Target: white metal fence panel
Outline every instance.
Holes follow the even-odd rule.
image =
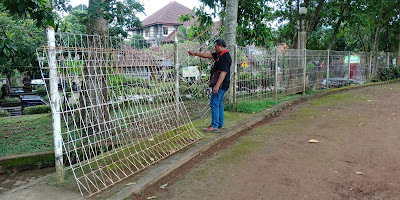
[[[61,131],[64,156],[68,161],[66,169],[72,171],[78,186],[83,196],[91,196],[133,174],[187,146],[197,140],[202,136],[193,126],[183,101],[176,97],[175,77],[172,71],[171,61],[162,56],[162,52],[158,51],[158,56],[148,47],[146,42],[138,40],[125,42],[120,38],[103,37],[86,35],[56,34],[56,40],[55,57],[60,97]],[[38,48],[38,56],[43,74],[48,74],[49,47]],[[45,75],[46,82],[50,79]]]

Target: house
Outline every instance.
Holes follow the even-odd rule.
[[[194,23],[194,19],[186,23],[180,22],[178,18],[182,15],[191,14],[192,10],[188,8],[177,2],[173,1],[162,8],[142,21],[142,28],[134,28],[128,32],[132,35],[139,35],[143,36],[147,40],[154,40],[161,41],[164,43],[171,42],[174,38],[173,36],[180,25],[184,25],[186,28]]]

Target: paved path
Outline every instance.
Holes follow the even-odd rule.
[[[263,199],[393,199],[400,198],[400,84],[388,84],[390,85],[373,86],[356,90],[344,92],[314,100],[307,101],[284,112],[278,117],[254,128],[245,136],[225,150],[215,152],[214,156],[199,163],[187,173],[180,175],[179,181],[167,180],[158,184],[158,189],[145,191],[144,196],[137,195],[132,199],[192,199],[222,200]],[[316,139],[321,143],[307,143],[311,139]],[[159,189],[160,185],[164,185],[165,189]]]

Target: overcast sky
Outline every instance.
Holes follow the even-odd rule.
[[[174,1],[168,0],[139,0],[140,3],[144,6],[146,15],[142,14],[138,14],[139,19],[142,20],[154,13],[169,3]],[[191,9],[196,6],[200,6],[202,4],[197,0],[174,0],[177,2]],[[72,6],[76,6],[80,4],[84,4],[88,5],[88,0],[70,0],[70,3]]]

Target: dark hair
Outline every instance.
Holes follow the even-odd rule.
[[[222,47],[226,48],[226,44],[224,40],[222,39],[218,39],[214,42],[219,46],[224,46]]]

